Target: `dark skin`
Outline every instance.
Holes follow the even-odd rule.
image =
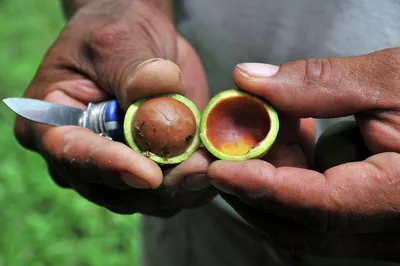
[[[126,214],[138,213],[166,217],[185,209],[207,204],[216,194],[216,189],[209,184],[210,179],[224,197],[243,217],[277,244],[295,254],[310,254],[331,257],[355,257],[398,261],[399,244],[397,240],[400,199],[398,195],[400,172],[398,166],[399,94],[400,58],[398,49],[391,49],[364,56],[335,59],[305,60],[283,64],[276,75],[266,78],[265,73],[273,73],[258,65],[258,71],[249,65],[239,65],[234,71],[233,77],[239,88],[258,94],[271,102],[279,111],[281,124],[279,136],[275,145],[264,158],[245,162],[216,161],[202,148],[186,161],[176,166],[162,169],[150,160],[134,152],[124,144],[114,142],[79,127],[47,127],[16,118],[15,133],[21,145],[40,154],[47,162],[51,176],[61,186],[72,189],[87,199],[114,212]],[[89,102],[97,102],[116,97],[124,110],[137,99],[147,96],[170,92],[180,93],[191,99],[202,110],[209,99],[205,77],[199,60],[193,48],[175,30],[173,25],[172,1],[119,0],[80,0],[67,3],[68,24],[48,52],[24,96],[74,106],[84,109]],[[315,130],[313,118],[341,116],[355,114],[365,142],[373,155],[362,162],[340,165],[321,173],[311,170],[313,157]]]
[[[223,191],[222,195],[243,217],[261,231],[277,245],[296,255],[315,255],[342,258],[368,259],[400,262],[400,169],[399,165],[400,157],[400,117],[399,113],[400,103],[400,48],[393,48],[364,55],[351,57],[303,60],[285,63],[280,66],[276,74],[271,76],[271,67],[263,64],[241,64],[235,68],[233,76],[237,86],[266,98],[278,109],[298,118],[312,117],[317,118],[341,117],[354,114],[364,142],[371,155],[363,161],[347,163],[335,166],[322,173],[310,169],[312,165],[305,159],[303,151],[294,144],[278,151],[282,155],[264,160],[251,160],[244,162],[215,161],[210,165],[208,173],[216,187]]]
[[[201,110],[208,101],[208,89],[200,62],[192,47],[180,36],[176,33],[172,21],[172,15],[166,5],[167,1],[139,1],[126,0],[116,1],[104,0],[88,1],[65,1],[69,21],[61,34],[48,51],[44,60],[24,96],[72,106],[84,109],[89,102],[99,102],[116,97],[122,109],[126,110],[130,104],[143,97],[167,93],[178,93],[190,98]],[[156,163],[141,155],[136,153],[125,144],[111,141],[83,128],[69,126],[56,128],[32,123],[18,117],[15,126],[15,133],[21,145],[40,154],[47,162],[51,176],[59,185],[76,190],[83,197],[114,212],[123,214],[142,213],[163,217],[167,217],[176,213],[183,208],[191,208],[205,204],[216,195],[216,190],[209,182],[205,175],[212,157],[203,150],[199,150],[183,163],[174,167],[160,168]]]

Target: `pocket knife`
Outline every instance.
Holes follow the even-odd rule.
[[[13,112],[24,118],[34,122],[55,126],[61,126],[72,125],[87,128],[103,136],[116,141],[124,142],[123,124],[125,114],[120,108],[116,99],[98,103],[89,103],[86,110],[81,109],[65,105],[52,103],[40,100],[20,97],[2,99],[3,101]]]

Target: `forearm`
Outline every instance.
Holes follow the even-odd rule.
[[[98,0],[61,0],[63,11],[67,19],[68,19],[80,8],[91,2],[96,1],[100,1]],[[173,6],[174,0],[153,0],[153,3],[165,14],[172,20],[173,20]]]

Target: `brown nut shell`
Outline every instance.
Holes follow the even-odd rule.
[[[138,110],[135,117],[135,121],[132,125],[132,132],[134,132],[134,140],[138,147],[143,151],[149,151],[159,156],[166,158],[176,156],[183,153],[187,148],[191,142],[196,131],[196,123],[194,115],[190,108],[183,103],[175,99],[167,97],[160,97],[151,99],[142,104]]]
[[[164,94],[146,98],[137,101],[128,108],[124,121],[124,134],[127,144],[135,151],[147,157],[161,165],[177,164],[185,160],[198,149],[201,143],[199,134],[200,130],[201,113],[197,107],[193,102],[181,95],[172,93],[170,94]]]

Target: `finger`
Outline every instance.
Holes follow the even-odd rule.
[[[177,62],[182,72],[182,79],[183,89],[184,87],[186,92],[185,96],[192,100],[200,110],[203,110],[209,100],[209,94],[208,87],[205,74],[203,69],[199,58],[196,52],[192,46],[182,37],[178,35],[177,45],[178,55]]]
[[[63,188],[71,188],[71,186],[69,182],[61,175],[60,175],[55,167],[51,165],[48,166],[48,171],[51,177],[55,183],[59,186]]]
[[[361,113],[355,115],[356,120],[361,132],[362,138],[364,144],[368,149],[368,150],[374,154],[384,152],[400,152],[400,138],[399,134],[400,130],[400,114],[398,110],[382,110],[369,111]]]
[[[270,150],[262,159],[270,163],[276,167],[287,166],[300,167],[304,168],[308,168],[309,164],[302,149],[301,141],[304,141],[301,137],[305,132],[300,130],[300,120],[284,113],[279,113],[280,126],[281,130],[274,144]]]
[[[99,206],[101,206],[115,213],[122,214],[127,214],[142,213],[152,211],[167,211],[171,209],[164,208],[164,204],[161,199],[149,191],[140,189],[127,189],[123,190],[116,188],[114,188],[108,185],[83,182],[67,173],[67,177],[75,190],[80,196],[93,203]]]
[[[228,194],[222,193],[222,197],[246,220],[255,226],[264,236],[270,243],[286,250],[294,255],[310,255],[343,259],[347,258],[356,259],[369,259],[389,261],[395,261],[397,258],[397,252],[400,247],[400,243],[398,234],[391,233],[385,234],[381,233],[377,234],[324,234],[314,233],[307,230],[303,227],[275,215],[274,213],[257,209],[245,204],[236,197]]]
[[[133,13],[96,30],[88,38],[87,42],[86,53],[91,59],[93,71],[89,75],[94,76],[92,80],[98,80],[99,86],[111,94],[116,95],[122,109],[126,110],[133,102],[144,97],[167,93],[175,93],[184,94],[184,88],[182,87],[181,72],[179,68],[174,62],[176,58],[176,33],[172,24],[155,6],[141,1],[135,1],[128,7]]]
[[[301,119],[300,124],[299,140],[299,144],[305,156],[308,160],[310,167],[312,167],[312,164],[311,164],[314,160],[314,153],[316,142],[316,133],[315,120],[312,118],[304,118],[306,119]]]
[[[309,229],[326,232],[363,232],[399,230],[399,215],[397,206],[400,202],[400,197],[395,189],[400,183],[400,168],[395,166],[395,162],[400,159],[400,155],[393,153],[387,153],[373,156],[362,162],[346,164],[331,168],[323,174],[311,170],[289,167],[274,167],[269,163],[259,160],[253,160],[242,162],[215,161],[209,166],[208,175],[216,187],[227,193],[237,196],[249,204],[275,213],[280,216],[297,222]]]
[[[79,76],[69,75],[68,77],[67,73],[62,72],[59,77],[62,77],[62,81],[52,83],[48,80],[39,82],[37,81],[33,82],[30,87],[24,95],[24,97],[30,98],[43,99],[55,103],[63,104],[81,109],[85,109],[88,103],[93,102],[99,102],[107,99],[110,97],[103,91],[98,89],[96,85],[92,82]],[[32,132],[31,126],[31,122],[17,115],[14,127],[14,133],[18,142],[26,149],[37,150],[34,137],[35,136]],[[46,87],[46,91],[42,89]]]
[[[113,179],[119,179],[131,186],[137,188],[156,188],[161,184],[162,178],[162,173],[160,169],[154,162],[135,152],[125,145],[121,143],[112,141],[98,135],[86,129],[73,126],[53,128],[45,132],[42,137],[43,153],[47,155],[52,161],[56,161],[63,165],[66,170],[70,167],[81,169],[86,169],[90,172],[80,174],[85,176],[83,179],[89,180],[98,178],[107,185],[112,185]],[[97,174],[97,176],[87,176],[87,174]]]
[[[234,79],[238,87],[264,97],[279,109],[299,117],[327,118],[350,115],[361,111],[375,109],[391,109],[398,106],[399,96],[397,92],[400,87],[398,80],[400,69],[400,48],[394,48],[359,56],[336,58],[329,58],[302,60],[284,63],[278,67],[259,63],[249,63],[239,64],[234,71]]]
[[[111,183],[113,175],[104,179],[105,171],[101,168],[101,173],[97,173],[90,168],[82,174],[80,167],[76,167],[76,172],[69,166],[64,168],[63,176],[68,179],[76,191],[83,197],[114,212],[123,214],[140,213],[162,217],[175,214],[184,208],[193,208],[197,206],[201,206],[209,202],[217,193],[214,187],[210,185],[209,179],[204,176],[211,161],[210,156],[204,151],[200,151],[195,153],[184,162],[175,167],[166,169],[162,184],[156,189],[150,191],[139,189],[125,189],[116,185],[115,181],[118,177],[114,175],[114,182]],[[185,186],[181,185],[188,179],[196,178],[201,180],[192,180],[190,185]],[[104,184],[103,179],[109,180],[106,187]],[[81,182],[80,178],[84,178],[85,182]],[[101,182],[96,182],[99,178]]]
[[[207,170],[213,159],[213,157],[204,149],[199,149],[186,160],[174,167],[165,170],[164,175],[163,186],[175,186],[186,191],[191,192],[201,191],[210,186],[210,180],[207,175]]]
[[[275,167],[290,167],[309,168],[309,163],[302,149],[298,143],[291,143],[287,144],[278,146],[274,146],[262,159],[263,160],[270,163]]]
[[[131,104],[140,99],[145,97],[158,95],[168,93],[176,93],[184,95],[186,90],[182,87],[181,78],[182,74],[178,66],[174,62],[167,60],[157,58],[153,58],[139,64],[136,69],[120,80],[120,84],[115,87],[116,88],[114,92],[122,108],[126,110],[129,106]]]
[[[111,185],[115,184],[116,180],[121,180],[131,186],[139,188],[144,186],[150,188],[156,188],[162,183],[162,173],[160,168],[154,162],[135,152],[122,143],[111,141],[87,129],[74,126],[52,127],[35,123],[32,123],[33,132],[37,143],[40,143],[40,152],[55,162],[62,164],[64,169],[87,169],[90,174],[87,178],[98,179],[107,184]],[[78,107],[82,104],[61,91],[53,91],[44,98],[47,102],[66,103]],[[90,175],[99,175],[92,177]]]
[[[114,212],[122,214],[134,214],[137,210],[136,208],[138,200],[138,196],[135,190],[123,190],[116,188],[111,187],[103,184],[89,183],[82,182],[80,179],[70,175],[70,174],[63,171],[59,171],[58,175],[65,175],[75,192],[85,199],[97,205],[108,209]]]
[[[185,161],[173,167],[164,168],[164,177],[161,185],[150,193],[142,193],[140,198],[141,206],[138,206],[138,210],[142,210],[145,213],[154,213],[158,216],[163,211],[169,212],[172,209],[178,210],[186,208],[193,208],[197,206],[201,206],[209,202],[217,193],[216,189],[211,185],[209,179],[206,175],[207,170],[212,158],[203,148],[193,154]]]

